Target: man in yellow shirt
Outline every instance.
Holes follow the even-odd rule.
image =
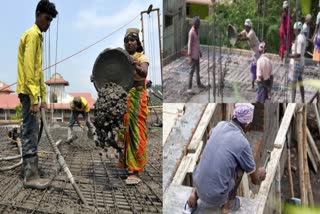
[[[95,128],[92,123],[91,123],[89,114],[90,108],[88,101],[83,97],[79,96],[76,97],[75,96],[72,102],[71,101],[70,107],[72,111],[69,122],[68,127],[68,137],[67,142],[71,142],[72,140],[72,130],[75,123],[76,122],[78,123],[81,128],[83,127],[79,121],[79,115],[80,113],[83,117],[91,135],[95,135]]]
[[[47,0],[41,0],[38,4],[35,13],[36,18],[35,23],[31,28],[24,32],[20,40],[18,52],[18,67],[17,90],[22,107],[23,122],[22,139],[22,152],[23,160],[22,171],[24,179],[24,187],[29,188],[43,189],[48,186],[49,180],[47,179],[41,179],[39,176],[37,151],[39,127],[37,114],[39,111],[39,107],[46,108],[46,91],[44,83],[44,77],[42,69],[42,42],[43,40],[42,33],[47,31],[53,18],[55,18],[58,13],[55,7],[55,5]]]

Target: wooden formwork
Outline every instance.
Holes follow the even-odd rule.
[[[256,161],[261,167],[261,162],[266,159],[266,150],[271,150],[270,160],[267,166],[267,177],[261,184],[257,194],[251,194],[248,176],[244,175],[241,187],[243,205],[248,206],[243,208],[237,213],[270,213],[272,212],[281,213],[281,189],[280,183],[287,157],[287,153],[284,148],[286,140],[291,139],[291,135],[290,131],[293,125],[292,119],[296,109],[296,104],[289,103],[282,108],[281,104],[266,104],[260,107],[255,104],[256,108],[256,113],[255,117],[260,117],[260,122],[262,116],[263,124],[258,124],[261,126],[255,126],[256,129],[263,130],[265,134],[263,135],[262,144],[257,144],[254,152]],[[180,212],[184,202],[178,200],[187,200],[192,188],[192,172],[201,155],[201,153],[209,136],[210,131],[219,121],[231,119],[232,112],[233,108],[233,104],[207,104],[202,111],[201,118],[196,124],[192,136],[188,142],[184,144],[182,153],[179,159],[178,163],[170,163],[177,165],[172,172],[171,178],[167,180],[167,185],[164,189],[164,213],[170,212],[171,213]],[[200,209],[199,213],[216,213],[211,210],[204,211]],[[263,115],[259,114],[259,109],[264,111]],[[284,113],[279,112],[283,108],[285,108]],[[166,163],[164,163],[164,170],[166,170]],[[171,201],[175,196],[174,204]]]

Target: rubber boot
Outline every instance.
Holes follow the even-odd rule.
[[[23,164],[24,178],[23,183],[25,188],[29,188],[42,190],[45,189],[51,185],[52,179],[44,179],[39,177],[38,161],[38,157],[37,155],[33,155],[35,156],[27,157],[23,158]]]

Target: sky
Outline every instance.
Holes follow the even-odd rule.
[[[101,39],[120,27],[134,19],[131,23],[113,34],[106,39],[85,51],[58,65],[45,72],[45,80],[56,71],[61,74],[63,78],[69,81],[70,86],[66,87],[66,92],[91,92],[94,97],[98,97],[93,85],[89,80],[95,60],[101,51],[107,48],[111,48],[124,47],[123,42],[123,38],[127,28],[132,27],[141,28],[140,12],[147,9],[151,3],[154,8],[160,8],[160,23],[162,27],[162,0],[123,0],[119,1],[107,0],[51,0],[56,6],[59,16],[51,22],[50,31],[48,30],[44,35],[44,67],[54,64],[56,60],[56,46],[57,48],[57,62],[75,53]],[[17,81],[17,52],[20,38],[24,31],[31,27],[35,20],[35,10],[38,0],[21,0],[19,1],[3,1],[1,5],[3,9],[0,15],[0,25],[2,29],[0,36],[0,81],[11,84]],[[148,57],[150,62],[148,78],[155,84],[161,84],[160,51],[159,46],[158,23],[157,13],[154,12],[149,15],[144,15],[145,48],[145,52]],[[50,38],[50,49],[49,46],[49,36]],[[56,36],[58,28],[58,37]],[[11,87],[15,90],[15,86]]]

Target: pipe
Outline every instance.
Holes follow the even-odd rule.
[[[85,206],[88,206],[88,204],[79,188],[74,179],[72,174],[59,150],[50,133],[48,128],[46,119],[45,114],[45,109],[43,108],[41,108],[41,117],[43,121],[43,126],[48,139],[51,146],[53,150],[56,155],[58,162],[60,166],[66,174],[68,178],[74,189]]]
[[[20,155],[8,157],[2,158],[1,157],[0,161],[5,160],[3,161],[8,161],[16,159],[21,158],[19,162],[13,165],[6,167],[0,168],[0,171],[6,171],[11,170],[17,167],[22,165],[22,149],[21,142],[22,141],[19,140],[15,141],[17,144],[19,151]]]

